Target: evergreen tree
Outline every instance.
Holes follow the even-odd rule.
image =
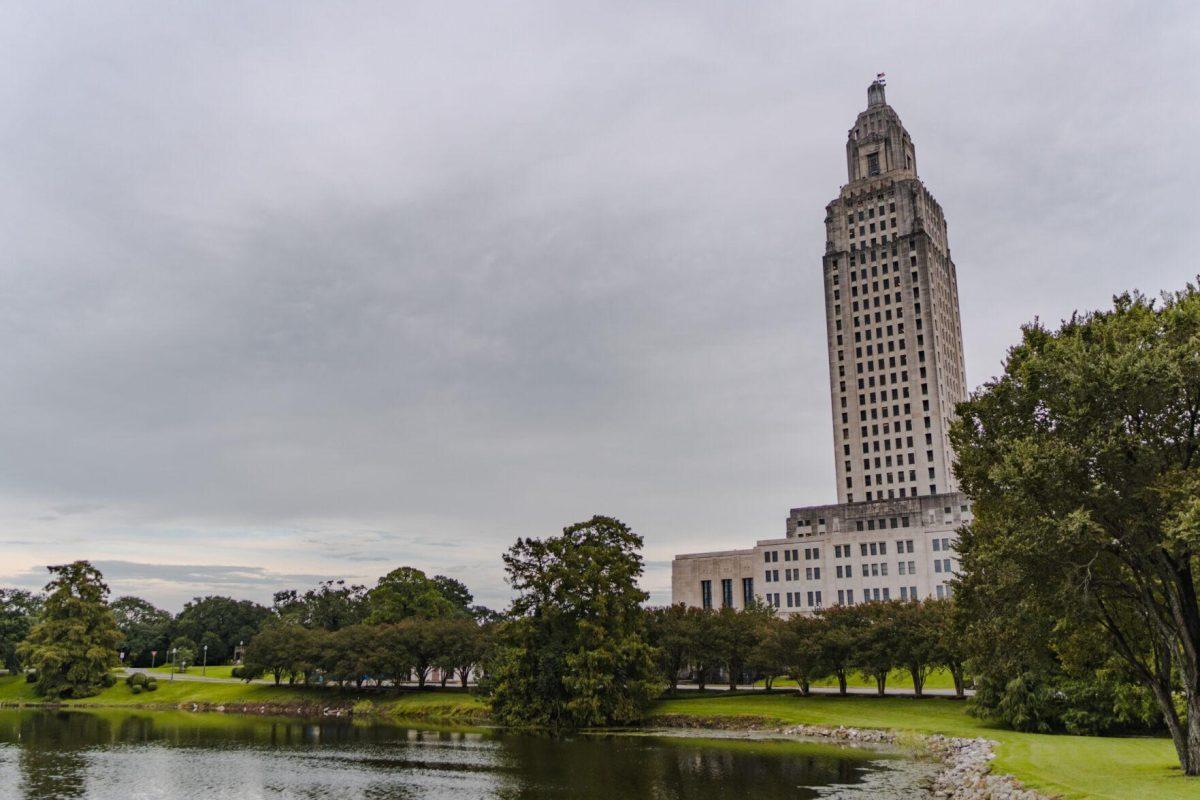
[[[87,697],[97,693],[111,680],[110,669],[118,663],[117,648],[121,636],[112,613],[106,603],[109,590],[100,572],[87,561],[77,561],[67,565],[51,566],[47,568],[54,577],[45,587],[47,594],[40,619],[19,648],[21,658],[36,671],[35,692],[48,699]]]

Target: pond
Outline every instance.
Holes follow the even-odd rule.
[[[917,798],[932,767],[891,754],[794,741],[651,734],[582,735],[565,738],[506,734],[486,729],[440,728],[331,719],[311,720],[177,712],[0,710],[0,797],[32,800],[200,797],[247,798],[326,798],[374,800],[548,800],[558,798],[609,800],[671,800],[691,798],[775,800],[813,798]]]

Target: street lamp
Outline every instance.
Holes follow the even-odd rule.
[[[178,647],[171,648],[171,662],[172,668],[170,672],[170,680],[173,682],[175,672],[177,668]]]
[[[202,676],[206,676],[207,652],[208,646],[206,643],[203,647],[203,657],[202,672]]]
[[[152,655],[152,663],[151,668],[152,670],[155,666],[156,658],[158,650],[153,650],[151,651]]]

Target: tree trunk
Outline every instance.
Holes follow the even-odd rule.
[[[809,696],[810,692],[810,683],[807,678],[803,678],[798,681],[801,693],[805,697]]]
[[[965,695],[965,683],[962,665],[953,665],[950,667],[955,689],[955,696],[962,699]]]
[[[880,697],[885,696],[886,690],[887,673],[876,674],[877,693]]]
[[[470,667],[464,668],[459,668],[459,674],[462,688],[467,690],[470,672]]]
[[[922,669],[911,666],[909,670],[913,679],[914,689],[914,696],[919,698],[923,696],[924,677]]]
[[[442,671],[441,676],[441,688],[446,688],[447,682],[449,678],[449,673],[445,671]]]
[[[847,694],[847,680],[845,670],[838,670],[836,673],[839,685],[839,692],[842,696]]]
[[[1185,748],[1187,755],[1187,761],[1181,759],[1181,764],[1185,775],[1194,776],[1200,776],[1200,695],[1192,694],[1186,701],[1185,707],[1187,726],[1187,734]]]

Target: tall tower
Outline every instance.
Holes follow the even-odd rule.
[[[932,495],[958,491],[948,434],[956,403],[966,398],[962,340],[955,267],[950,256],[945,219],[941,207],[918,178],[914,143],[894,110],[886,102],[884,83],[878,79],[868,87],[868,105],[849,130],[846,148],[848,182],[826,209],[827,242],[823,265],[838,500],[843,503]]]

